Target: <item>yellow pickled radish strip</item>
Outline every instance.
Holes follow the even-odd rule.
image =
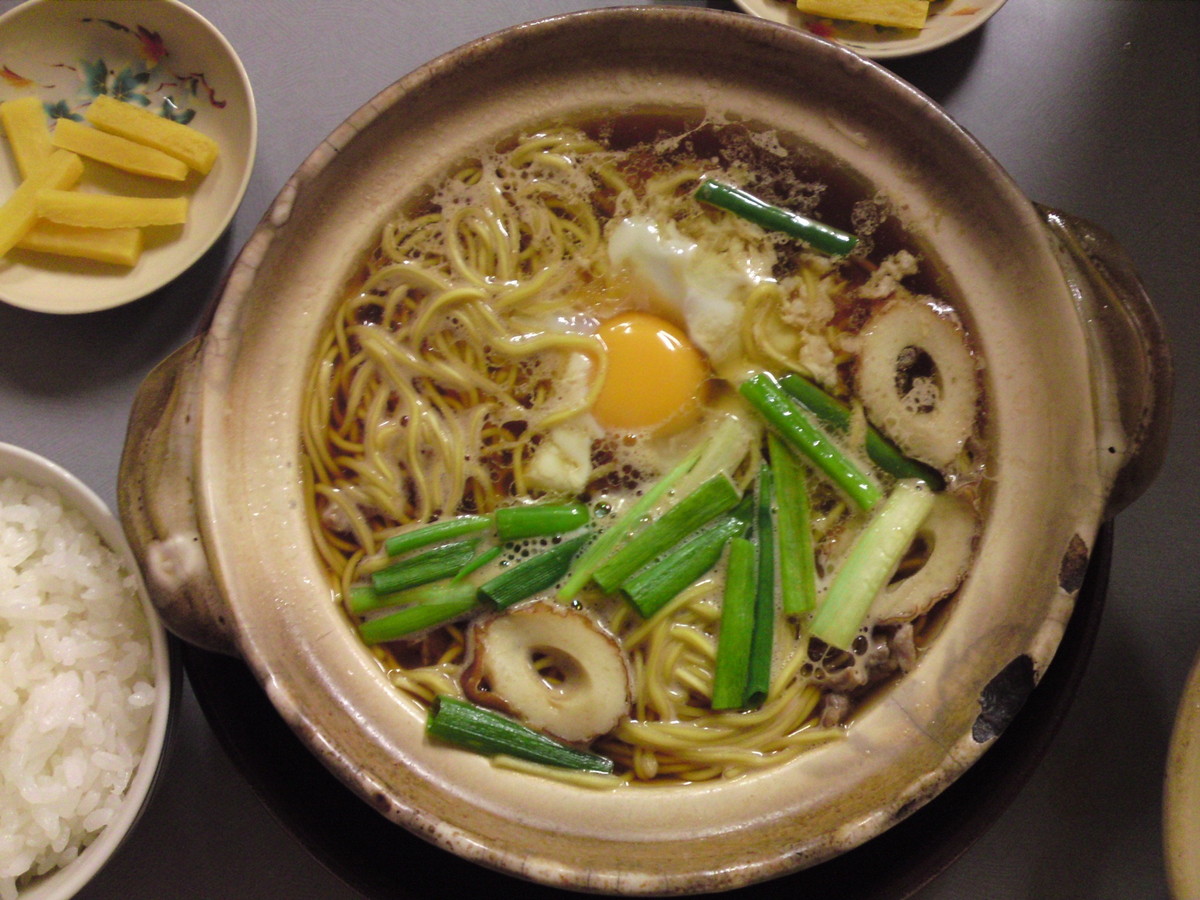
[[[191,168],[205,175],[210,171],[219,153],[218,145],[212,138],[188,126],[162,117],[144,108],[114,99],[107,95],[100,95],[92,102],[84,116],[95,127],[156,149],[182,161]]]
[[[929,0],[795,0],[798,11],[828,18],[847,20],[894,27],[920,29],[925,25],[929,9]]]
[[[6,255],[33,226],[37,218],[36,206],[39,193],[47,189],[52,189],[64,192],[78,181],[83,171],[83,163],[76,154],[56,148],[45,161],[35,166],[30,173],[0,207],[0,256]]]
[[[0,102],[0,119],[14,155],[21,178],[27,178],[37,162],[47,159],[53,150],[45,112],[41,99],[35,95]]]
[[[42,190],[37,193],[36,208],[37,216],[57,223],[82,227],[111,228],[137,227],[184,224],[187,216],[188,202],[187,197],[169,198],[149,198],[111,195],[62,190]]]
[[[36,222],[17,245],[21,249],[79,258],[131,267],[139,260],[144,244],[144,236],[141,228],[87,228],[61,224],[42,219]]]
[[[187,178],[188,168],[184,162],[163,152],[120,136],[89,127],[69,119],[58,119],[52,138],[54,146],[73,151],[80,155],[138,175],[177,181]]]

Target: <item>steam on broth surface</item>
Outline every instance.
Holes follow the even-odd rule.
[[[337,307],[314,367],[304,442],[309,468],[312,531],[336,594],[399,690],[435,707],[439,697],[466,698],[567,743],[602,754],[625,780],[687,782],[728,776],[790,759],[818,740],[835,739],[871,689],[913,666],[932,625],[968,570],[978,524],[982,421],[976,360],[962,323],[938,291],[936,273],[912,250],[881,197],[868,196],[812,152],[752,125],[681,113],[636,113],[549,124],[482,149],[388,221],[357,282]],[[776,388],[815,385],[841,404],[844,422],[817,426],[871,488],[871,501],[858,500],[779,436],[779,428],[747,399],[753,384]],[[696,200],[695,188],[711,177],[855,234],[859,246],[843,259]],[[763,585],[753,636],[762,689],[736,686],[734,703],[713,694],[735,633],[723,610],[749,581]],[[679,518],[706,497],[712,508],[627,570],[588,568],[600,545],[649,544],[649,524]],[[881,535],[899,546],[859,613],[836,641],[820,619],[859,588],[861,564]],[[899,449],[909,468],[888,472],[867,448],[871,428]],[[512,537],[501,521],[515,507],[561,517]],[[392,583],[383,573],[451,557],[436,574]],[[529,597],[505,583],[504,573],[544,569]],[[798,496],[805,512],[803,541],[789,539]],[[887,518],[908,501],[921,507],[903,527]],[[815,595],[808,610],[792,588],[808,577]],[[695,576],[663,594],[658,585],[691,567]],[[707,557],[671,555],[695,538]],[[431,523],[444,523],[446,534],[420,539]],[[420,548],[387,543],[408,534]]]

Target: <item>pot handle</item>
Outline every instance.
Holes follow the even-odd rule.
[[[197,513],[194,477],[195,443],[198,421],[197,399],[204,335],[194,338],[158,365],[145,379],[134,400],[120,466],[117,492],[119,515],[153,603],[166,627],[192,645],[231,655],[239,655],[232,633],[231,612],[213,577]]]
[[[1087,335],[1093,375],[1093,391],[1099,415],[1098,433],[1103,481],[1111,486],[1104,512],[1106,519],[1114,516],[1140,496],[1156,476],[1164,460],[1170,428],[1174,376],[1170,349],[1164,328],[1127,254],[1110,235],[1090,222],[1046,206],[1034,204],[1052,237],[1052,243]]]

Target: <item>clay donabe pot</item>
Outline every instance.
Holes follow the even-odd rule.
[[[467,859],[530,879],[582,890],[644,894],[723,890],[806,867],[862,844],[937,795],[992,745],[1056,652],[1100,524],[1137,496],[1158,470],[1166,432],[1172,372],[1159,324],[1123,253],[1091,225],[1033,204],[978,144],[923,95],[866,59],[797,31],[741,15],[682,8],[638,8],[572,14],[510,29],[451,52],[398,81],[352,115],[296,171],[242,252],[206,331],[167,360],[144,383],[134,408],[120,479],[120,513],[164,621],[188,642],[242,656],[281,715],[328,768],[383,815]],[[974,567],[941,631],[916,668],[852,721],[845,740],[822,745],[781,766],[727,782],[604,792],[496,769],[484,758],[428,741],[423,710],[392,687],[333,601],[306,525],[300,438],[305,385],[319,335],[350,274],[396,204],[480,142],[561,113],[646,106],[704,108],[763,123],[821,148],[890,199],[894,213],[958,298],[981,350],[994,482]]]

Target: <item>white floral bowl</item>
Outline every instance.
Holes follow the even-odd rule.
[[[114,816],[70,863],[35,878],[19,891],[19,900],[67,900],[83,888],[108,862],[135,826],[151,797],[170,734],[179,676],[167,634],[150,602],[122,529],[103,501],[76,477],[58,465],[34,453],[6,443],[0,443],[0,479],[17,478],[39,488],[48,488],[58,493],[65,507],[79,512],[96,531],[103,543],[118,555],[125,569],[137,579],[138,595],[129,599],[139,605],[148,622],[154,684],[154,698],[145,743],[137,766]]]
[[[197,261],[221,236],[242,200],[253,168],[257,138],[256,110],[248,77],[233,48],[207,20],[177,0],[135,4],[119,0],[30,0],[0,17],[0,102],[31,94],[40,95],[52,117],[78,116],[97,94],[110,94],[158,112],[163,109],[214,138],[220,147],[220,157],[206,177],[193,174],[175,191],[191,198],[187,224],[156,229],[136,265],[132,269],[15,249],[0,261],[0,300],[19,307],[46,313],[85,313],[115,307],[147,295],[171,281]],[[98,164],[86,163],[81,189],[99,188],[107,192],[152,195],[144,180]],[[18,170],[5,142],[0,142],[0,201],[19,185]]]

